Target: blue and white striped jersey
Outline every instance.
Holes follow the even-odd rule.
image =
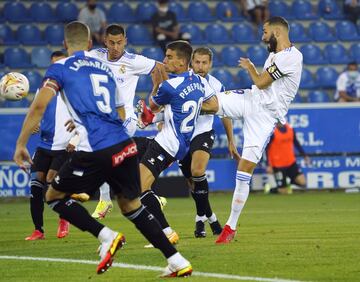
[[[65,150],[66,147],[69,141],[72,136],[72,134],[66,131],[65,122],[72,118],[71,117],[65,104],[60,95],[58,95],[52,99],[48,105],[40,124],[40,141],[38,147],[50,150]]]
[[[88,56],[88,52],[82,51],[74,52],[73,56],[60,60],[50,66],[45,75],[45,80],[49,79],[56,84],[55,91],[61,91],[62,95],[79,132],[81,140],[77,150],[90,152],[100,150],[111,146],[121,142],[129,138],[125,131],[123,124],[117,113],[115,106],[116,85],[113,72],[107,65],[95,59]]]
[[[205,79],[195,74],[191,71],[188,71],[179,75],[170,75],[170,79],[163,82],[160,86],[156,95],[151,97],[152,101],[159,106],[164,105],[164,126],[154,139],[172,156],[179,160],[183,159],[188,151],[191,139],[194,132],[195,126],[201,107],[204,96],[206,91],[212,91],[204,88],[209,86]]]

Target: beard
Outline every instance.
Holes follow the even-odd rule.
[[[270,53],[273,52],[275,53],[276,52],[277,44],[277,40],[274,35],[275,34],[272,34],[269,39],[269,40],[264,42],[269,45],[267,47],[267,48]]]

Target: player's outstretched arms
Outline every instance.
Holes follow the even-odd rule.
[[[203,102],[201,110],[201,114],[214,114],[218,112],[219,108],[219,106],[218,101],[216,96],[214,96],[212,97],[204,102]]]

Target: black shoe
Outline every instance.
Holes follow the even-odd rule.
[[[220,235],[222,231],[222,228],[218,220],[212,223],[210,223],[210,225],[213,235]]]
[[[195,229],[194,234],[196,238],[201,238],[206,237],[205,226],[204,222],[201,221],[197,221],[195,227]]]

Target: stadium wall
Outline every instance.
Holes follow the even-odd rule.
[[[360,187],[360,103],[343,104],[331,103],[324,104],[296,104],[292,105],[288,115],[288,121],[295,128],[297,135],[305,150],[311,156],[312,162],[310,166],[306,166],[305,162],[299,157],[298,162],[306,176],[309,189],[338,188],[351,188]],[[26,113],[26,109],[0,109],[0,120],[1,126],[0,133],[0,197],[17,196],[27,196],[29,192],[29,184],[30,176],[16,166],[11,160],[15,147],[16,139],[20,131],[22,123]],[[236,169],[235,161],[226,159],[227,151],[227,144],[226,135],[218,118],[214,126],[217,133],[217,137],[214,148],[213,155],[221,158],[215,158],[210,161],[207,172],[211,191],[221,191],[232,190],[234,186],[234,177]],[[262,163],[256,171],[252,181],[252,190],[261,190],[266,182],[275,183],[273,177],[266,174]],[[237,120],[234,124],[234,129],[237,145],[241,151],[242,137],[242,122]],[[161,176],[176,176],[181,175],[180,169],[175,165],[165,171]],[[29,151],[33,153],[39,139],[38,135],[33,135],[29,143]],[[139,131],[139,135],[152,136],[157,132],[153,126],[144,131]]]

